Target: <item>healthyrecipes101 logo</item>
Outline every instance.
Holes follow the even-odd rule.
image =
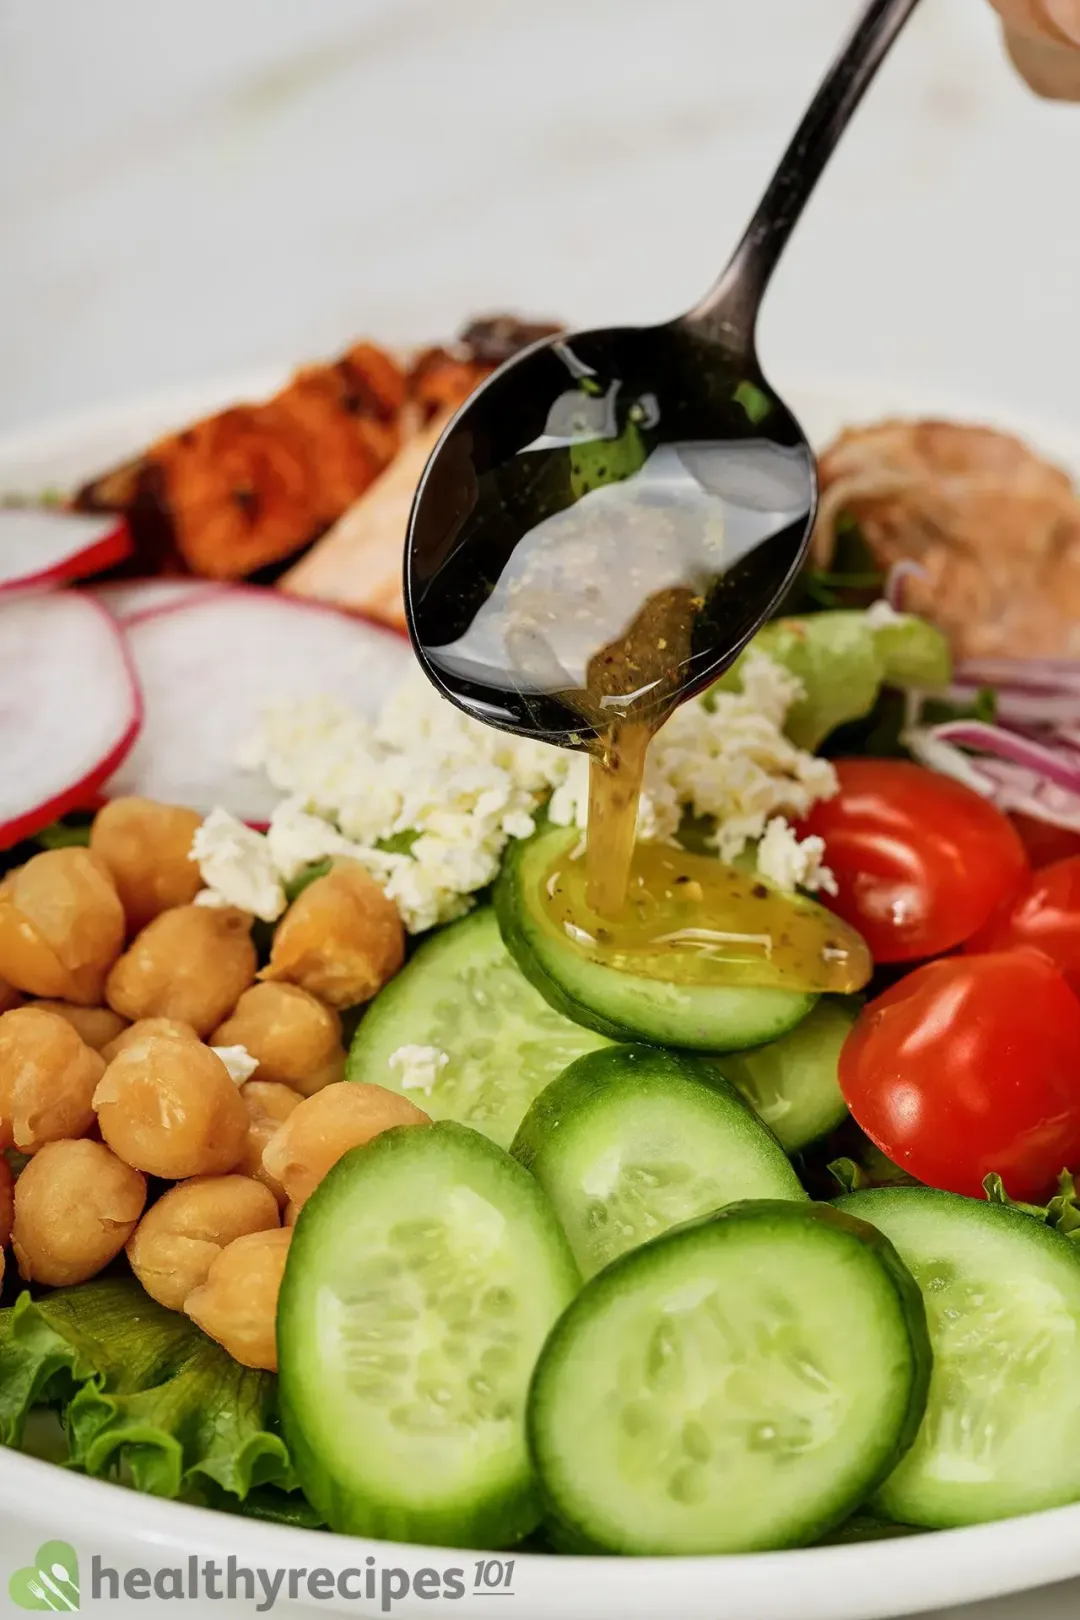
[[[81,1590],[78,1558],[73,1546],[54,1539],[41,1545],[33,1562],[10,1576],[8,1588],[12,1602],[22,1610],[70,1613],[82,1610],[84,1602],[97,1612],[97,1605],[127,1599],[229,1600],[250,1603],[258,1614],[270,1613],[280,1601],[344,1599],[364,1606],[367,1611],[389,1614],[409,1596],[454,1603],[470,1595],[514,1597],[515,1559],[478,1558],[463,1566],[413,1569],[380,1565],[374,1556],[365,1557],[363,1566],[333,1571],[327,1568],[250,1568],[231,1557],[224,1563],[189,1556],[184,1567],[118,1569],[107,1566],[97,1554],[91,1558],[87,1590]]]
[[[9,1580],[9,1593],[13,1602],[23,1610],[68,1613],[80,1610],[79,1562],[74,1549],[63,1541],[48,1541],[39,1548],[32,1564],[15,1572]]]

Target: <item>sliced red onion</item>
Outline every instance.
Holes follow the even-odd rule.
[[[1013,687],[998,687],[994,689],[995,699],[995,719],[1002,725],[1043,729],[1049,727],[1057,728],[1080,724],[1080,691],[1039,691]],[[952,683],[942,695],[945,701],[960,705],[971,704],[986,687],[957,680]]]
[[[908,732],[906,740],[913,756],[928,767],[962,782],[1006,812],[1017,812],[1052,825],[1080,833],[1080,793],[1071,792],[1039,772],[1005,759],[983,755],[976,762],[953,742],[944,740],[938,734],[941,728],[916,728]]]
[[[884,598],[897,613],[903,611],[905,581],[911,579],[927,579],[927,571],[921,564],[911,559],[902,559],[890,566],[884,585]]]
[[[1034,772],[1070,792],[1080,794],[1080,757],[1074,749],[1051,746],[998,726],[970,720],[959,720],[945,723],[931,728],[936,740],[984,753]]]
[[[937,727],[913,727],[905,733],[904,740],[912,755],[922,764],[933,770],[962,782],[984,797],[997,799],[997,786],[990,773],[982,769],[983,762],[976,763],[957,746],[940,738]]]
[[[1052,693],[1066,691],[1080,693],[1080,660],[1063,658],[1024,659],[1001,657],[985,657],[964,660],[957,666],[954,679],[959,684],[975,688],[1038,690]]]
[[[995,700],[995,724],[962,718],[929,727],[918,725],[918,711],[910,717],[904,739],[915,757],[932,768],[966,783],[1006,811],[1018,812],[1053,825],[1080,832],[1080,661],[1063,658],[1025,659],[986,656],[961,662],[943,698],[959,707],[973,703],[981,690],[992,689]]]
[[[983,761],[984,768],[994,780],[994,802],[1003,810],[1017,812],[1049,824],[1080,832],[1080,795],[1071,793],[1034,772],[998,759]]]

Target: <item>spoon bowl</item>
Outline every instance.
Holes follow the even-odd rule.
[[[595,330],[543,340],[491,377],[452,421],[426,468],[411,522],[406,592],[412,637],[432,679],[454,703],[494,725],[570,746],[586,746],[600,719],[583,708],[584,671],[597,652],[617,641],[649,592],[685,586],[698,604],[682,654],[647,671],[649,691],[629,691],[643,717],[703,688],[738,654],[799,569],[812,527],[817,491],[814,457],[800,425],[748,356],[733,353],[688,321],[655,327]],[[543,640],[514,655],[506,607],[520,581],[521,541],[532,536],[531,562],[551,609]],[[723,532],[715,557],[695,554],[710,522]],[[575,634],[574,603],[590,600],[588,619]],[[636,567],[646,574],[643,584],[630,578]]]
[[[815,97],[724,274],[703,301],[680,319],[654,327],[601,329],[542,339],[498,370],[452,419],[430,459],[414,500],[406,548],[405,599],[410,635],[425,672],[448,698],[475,717],[512,732],[572,747],[593,748],[625,720],[654,729],[671,709],[721,675],[782,600],[806,555],[817,507],[816,463],[805,432],[761,372],[755,345],[757,314],[774,267],[835,145],[916,0],[870,0]]]

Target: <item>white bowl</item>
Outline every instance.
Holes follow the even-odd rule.
[[[952,1532],[798,1551],[716,1558],[634,1560],[471,1554],[292,1530],[152,1499],[0,1448],[0,1614],[16,1613],[5,1593],[9,1575],[32,1561],[41,1542],[60,1539],[75,1545],[80,1561],[84,1613],[152,1615],[181,1588],[188,1601],[178,1615],[215,1617],[270,1612],[280,1618],[388,1613],[406,1620],[446,1611],[462,1620],[491,1614],[492,1598],[509,1599],[516,1620],[870,1620],[1002,1596],[1080,1575],[1080,1504],[1019,1519]],[[0,494],[69,485],[126,456],[156,434],[222,404],[266,394],[282,379],[265,372],[0,436]],[[891,415],[942,416],[1011,428],[1080,475],[1080,434],[1064,425],[1017,418],[1005,408],[948,397],[932,387],[916,391],[856,379],[828,386],[784,389],[812,438],[822,443],[842,425]],[[1025,1620],[1049,1620],[1077,1601],[1071,1588],[1024,1601]],[[222,1596],[213,1597],[200,1573],[198,1597],[191,1592],[191,1561],[216,1564]],[[238,1573],[234,1599],[227,1595],[229,1560],[254,1574],[253,1597]],[[257,1571],[285,1577],[270,1611]],[[375,1575],[374,1598],[363,1594],[368,1568]],[[310,1594],[307,1583],[312,1572],[325,1572]],[[102,1602],[95,1603],[95,1560]],[[393,1600],[383,1606],[383,1579]]]

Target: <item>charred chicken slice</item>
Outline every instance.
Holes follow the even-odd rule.
[[[814,561],[827,568],[833,554],[839,522],[853,519],[877,561],[886,569],[902,559],[914,559],[923,571],[906,584],[906,603],[947,632],[959,657],[994,655],[1041,656],[1080,654],[1080,497],[1068,475],[1013,437],[988,428],[936,421],[890,421],[846,430],[820,457],[821,504],[814,542]]]
[[[398,450],[406,391],[405,372],[386,352],[362,342],[333,364],[302,369],[279,394],[265,404],[237,405],[160,440],[139,458],[86,485],[75,499],[80,509],[123,511],[129,518],[136,544],[135,571],[156,571],[164,565],[213,578],[238,578],[285,559],[316,539],[373,481]]]

